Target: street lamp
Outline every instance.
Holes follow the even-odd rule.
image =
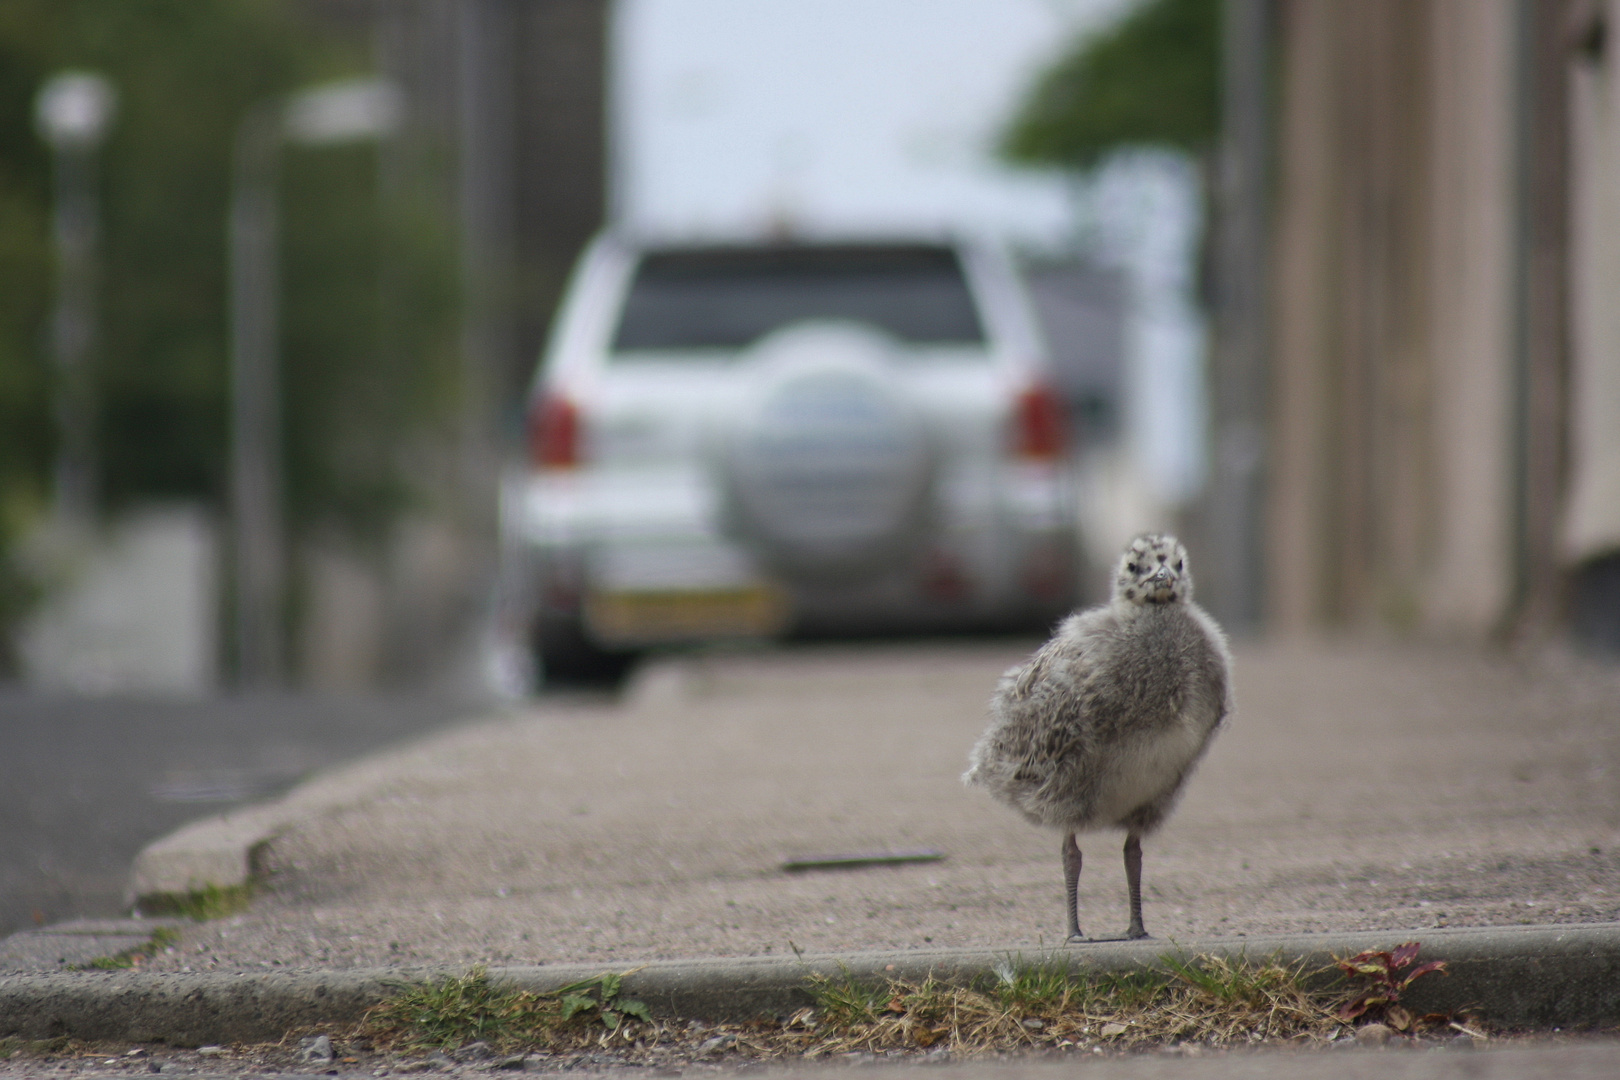
[[[276,185],[280,150],[284,143],[321,146],[384,138],[397,130],[403,118],[403,96],[394,83],[366,77],[323,85],[252,106],[238,125],[233,154],[233,184],[228,233],[230,272],[231,348],[231,504],[234,546],[235,632],[240,683],[269,688],[281,682],[283,597],[285,590],[285,548],[282,503],[278,337],[279,310]]]
[[[56,375],[55,410],[59,444],[53,479],[55,511],[60,522],[81,533],[92,524],[95,507],[94,381],[89,367],[96,329],[96,252],[99,235],[99,218],[95,187],[95,156],[115,112],[116,96],[111,84],[99,74],[67,71],[53,77],[41,87],[36,100],[36,127],[53,152],[53,237],[57,254],[57,291],[50,340]]]

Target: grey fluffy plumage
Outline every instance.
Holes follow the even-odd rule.
[[[1133,540],[1118,563],[1110,603],[1071,615],[1030,659],[1004,674],[991,702],[992,721],[973,749],[964,782],[979,785],[1036,824],[1062,832],[1070,938],[1078,938],[1077,885],[1081,859],[1075,834],[1114,827],[1126,831],[1125,860],[1131,899],[1129,937],[1143,937],[1140,894],[1141,839],[1163,823],[1212,737],[1232,710],[1231,660],[1223,634],[1213,619],[1192,601],[1192,581],[1185,550],[1173,536],[1146,534]]]

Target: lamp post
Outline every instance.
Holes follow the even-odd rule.
[[[53,478],[55,512],[60,523],[81,533],[93,523],[96,499],[95,462],[95,394],[90,365],[96,332],[95,292],[99,218],[95,186],[96,154],[115,112],[116,96],[108,80],[89,72],[62,72],[44,83],[36,99],[36,127],[53,152],[53,237],[57,254],[55,307],[49,341],[56,375],[55,412],[59,443]]]
[[[230,466],[235,598],[234,626],[239,680],[245,686],[264,688],[277,686],[283,679],[282,627],[286,569],[282,495],[278,342],[279,310],[276,180],[283,143],[320,146],[383,138],[397,130],[403,115],[401,92],[390,82],[367,78],[322,85],[251,107],[237,126],[233,156],[233,186],[228,228],[231,330],[231,427]]]

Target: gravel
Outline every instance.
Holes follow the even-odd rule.
[[[862,1054],[831,1062],[790,1062],[763,1067],[734,1060],[704,1061],[672,1058],[661,1064],[627,1068],[604,1054],[526,1055],[519,1071],[503,1059],[463,1064],[442,1053],[419,1057],[387,1057],[355,1046],[331,1064],[304,1062],[287,1046],[231,1047],[216,1055],[166,1047],[82,1047],[62,1052],[26,1053],[0,1060],[0,1077],[134,1078],[155,1075],[203,1078],[332,1075],[353,1078],[409,1075],[475,1077],[513,1072],[579,1075],[623,1075],[723,1080],[748,1074],[783,1079],[825,1080],[849,1076],[848,1067],[858,1065],[864,1080],[904,1077],[932,1080],[1071,1080],[1083,1058],[1083,1075],[1094,1080],[1288,1080],[1303,1075],[1326,1080],[1590,1080],[1611,1077],[1620,1042],[1587,1037],[1544,1036],[1498,1040],[1488,1049],[1433,1040],[1400,1040],[1385,1047],[1366,1048],[1350,1038],[1315,1052],[1276,1048],[1217,1050],[1184,1043],[1154,1052],[1061,1052],[1044,1055],[995,1055],[963,1059],[936,1052],[889,1055]]]

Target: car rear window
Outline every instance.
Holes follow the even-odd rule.
[[[809,319],[852,319],[872,324],[903,341],[920,344],[976,344],[984,341],[980,321],[954,250],[943,246],[911,245],[903,246],[795,246],[652,251],[642,257],[613,342],[615,351],[732,349],[744,347],[786,324]]]

